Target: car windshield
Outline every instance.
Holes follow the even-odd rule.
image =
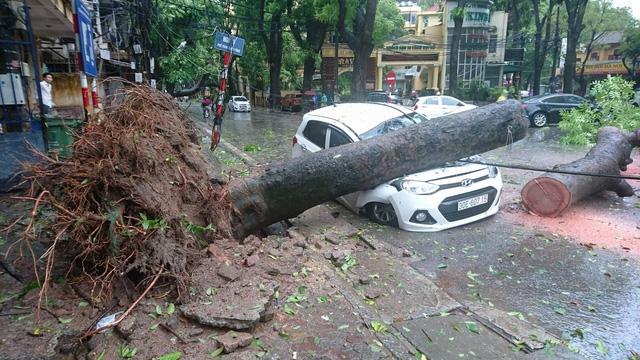
[[[413,113],[407,116],[409,117],[403,115],[398,117],[387,120],[381,123],[375,127],[361,134],[360,137],[363,140],[371,138],[395,131],[409,126],[426,119],[418,121],[413,119],[420,118],[423,116]],[[414,114],[417,116],[412,116]]]
[[[235,98],[234,96],[234,101],[243,102],[249,101],[243,96],[236,96]]]

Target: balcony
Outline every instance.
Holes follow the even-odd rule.
[[[30,7],[31,20],[33,31],[36,36],[53,38],[58,37],[74,37],[73,26],[73,16],[71,0],[26,0],[26,4]]]

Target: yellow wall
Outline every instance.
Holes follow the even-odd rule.
[[[56,106],[57,107],[82,106],[82,96],[79,73],[53,73],[53,77],[54,79],[52,84],[53,90],[53,100]]]

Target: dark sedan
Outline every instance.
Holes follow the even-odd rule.
[[[367,102],[380,102],[398,104],[402,104],[402,100],[398,95],[391,93],[387,93],[383,91],[373,91],[375,92],[370,92],[367,96]]]
[[[561,119],[561,111],[570,110],[579,107],[582,103],[589,102],[585,98],[571,94],[548,94],[546,95],[541,95],[528,98],[522,101],[523,107],[532,127],[542,127],[551,124],[557,124]]]

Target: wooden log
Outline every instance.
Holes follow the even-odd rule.
[[[521,196],[524,206],[534,214],[545,217],[556,217],[574,203],[589,196],[606,190],[613,191],[620,197],[632,196],[634,192],[631,186],[624,180],[612,177],[601,177],[555,173],[546,173],[528,182],[521,191]],[[582,158],[568,164],[557,165],[552,169],[561,171],[619,176],[621,171],[626,171],[627,167],[632,161],[630,155],[633,147],[640,146],[640,128],[632,133],[626,133],[614,127],[604,127],[599,130],[596,145]]]
[[[236,210],[232,218],[236,234],[241,235],[282,220],[293,217],[314,206],[352,192],[375,187],[382,183],[404,175],[426,170],[448,162],[490,150],[525,137],[527,129],[527,122],[517,101],[507,101],[444,117],[412,126],[392,133],[359,142],[332,148],[292,159],[287,162],[272,164],[259,175],[239,180],[231,184],[228,195]]]

